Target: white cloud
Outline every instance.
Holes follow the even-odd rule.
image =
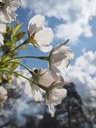
[[[87,22],[87,24],[83,22],[85,21],[79,22],[77,19],[76,21],[75,20],[73,24],[73,22],[69,23],[67,21],[67,24],[63,24],[57,25],[56,29],[54,29],[58,32],[56,34],[58,38],[68,38],[72,41],[77,41],[79,37],[83,35],[84,36],[87,38],[88,37],[92,37],[93,35],[91,28],[91,27]],[[86,20],[84,18],[83,16],[83,20]]]
[[[58,32],[56,34],[57,38],[61,38],[65,39],[63,38],[67,39],[65,38],[72,40],[70,41],[74,41],[78,40],[78,36],[82,34],[82,29],[80,25],[79,26],[77,22],[77,24],[75,23],[69,23],[65,24],[62,24],[57,26],[55,30]]]
[[[82,35],[86,37],[92,37],[93,33],[92,34],[92,29],[90,24],[90,20],[94,17],[92,16],[96,16],[96,0],[79,0],[81,1],[75,0],[58,0],[60,1],[52,0],[47,0],[49,1],[44,0],[40,1],[41,0],[22,0],[23,6],[25,8],[29,8],[29,9],[31,13],[35,12],[37,14],[42,14],[46,16],[51,17],[53,16],[57,18],[58,20],[61,19],[63,20],[63,24],[61,24],[57,25],[55,31],[56,29],[56,36],[59,38],[70,38],[70,40],[75,41]],[[66,24],[65,22],[66,20]]]
[[[83,53],[85,54],[81,56],[77,58],[77,59],[74,66],[70,66],[67,71],[66,74],[67,77],[69,78],[75,83],[76,87],[76,88],[84,103],[89,103],[86,105],[90,105],[96,107],[96,52],[92,52],[90,51],[85,53]]]
[[[79,57],[80,58],[77,58],[76,62],[76,66],[80,67],[81,69],[82,70],[88,73],[88,74],[92,74],[91,75],[96,73],[96,52],[92,53],[94,52],[89,51],[89,52],[84,53],[84,55]]]
[[[22,4],[23,9],[24,8],[27,8],[28,6],[28,1],[26,0],[21,0]]]

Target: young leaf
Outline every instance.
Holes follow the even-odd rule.
[[[20,30],[23,24],[21,23],[22,24],[17,24],[13,32],[13,36],[16,36]]]
[[[19,49],[26,50],[27,50],[27,47],[24,45],[23,45],[19,47]]]
[[[2,57],[2,62],[4,63],[6,61],[10,59],[10,57],[8,55],[6,58],[6,55],[3,59]]]
[[[20,40],[25,36],[26,32],[22,32],[18,33],[16,37],[16,41],[19,41]]]
[[[0,77],[0,83],[2,83],[2,79]]]

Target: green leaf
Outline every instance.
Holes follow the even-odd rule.
[[[20,65],[18,63],[14,63],[12,66],[13,69],[15,69]]]
[[[16,41],[19,41],[20,40],[25,36],[26,32],[22,32],[18,33],[16,37]]]
[[[17,24],[13,32],[13,36],[16,36],[20,30],[23,24],[21,23],[22,24]]]
[[[5,80],[7,80],[7,83],[10,87],[11,83],[11,74],[6,74],[4,77]]]
[[[0,71],[5,71],[9,72],[11,70],[7,68],[1,68]]]
[[[10,59],[10,57],[8,55],[6,58],[6,55],[3,59],[2,57],[2,61],[3,63]]]
[[[13,26],[12,28],[9,24],[7,27],[7,31],[6,31],[8,35],[8,32],[11,36],[13,31]]]

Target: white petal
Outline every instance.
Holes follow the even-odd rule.
[[[39,82],[40,84],[46,87],[49,87],[55,80],[52,76],[50,71],[46,70],[44,74],[40,77]]]
[[[29,95],[27,96],[31,98],[32,97],[33,97],[31,90],[31,86],[27,83],[26,85],[25,83],[24,92],[27,94],[25,95]]]
[[[53,61],[53,63],[57,63],[63,60],[67,57],[66,54],[62,53],[63,52],[59,52],[55,54],[53,53],[51,57]]]
[[[58,80],[59,77],[59,81],[63,82],[60,84],[64,85],[64,74],[60,71],[62,70],[57,69],[59,68],[54,65],[50,63],[49,67],[50,66],[49,68],[53,77]]]
[[[53,65],[59,69],[60,71],[60,69],[63,70],[67,67],[71,59],[73,59],[74,55],[70,48],[64,45],[64,44],[65,43],[61,44],[54,48],[53,49],[51,53],[51,63],[50,61],[51,65]]]
[[[34,90],[34,98],[36,102],[39,101],[43,101],[43,98],[41,92],[39,91]]]
[[[4,24],[0,24],[0,33],[5,33],[6,31],[6,25]]]
[[[52,117],[54,117],[55,111],[54,105],[52,104],[48,104],[48,106],[49,112],[50,112]]]
[[[5,14],[0,13],[0,23],[4,22],[5,23],[10,23],[10,19],[8,17],[7,18]]]
[[[67,93],[67,90],[62,88],[61,89],[59,85],[58,84],[58,88],[55,88],[50,91],[49,98],[50,102],[51,102],[55,105],[60,104],[62,100],[66,97]]]
[[[49,94],[50,95],[46,96],[46,103],[48,106],[49,110],[51,114],[51,116],[54,116],[55,110],[54,106],[60,104],[64,98],[65,98],[67,94],[67,90],[59,87],[58,85],[55,89],[55,86],[51,91],[50,89]]]
[[[50,44],[53,40],[54,35],[52,29],[50,28],[44,27],[43,29],[36,33],[35,38],[35,39],[39,45],[46,45]]]
[[[36,84],[32,84],[34,85],[31,85],[31,89],[33,97],[34,97],[35,101],[42,101],[43,100],[41,88],[39,88]]]
[[[40,46],[40,50],[44,52],[48,52],[52,50],[52,45],[42,45],[44,46]]]
[[[66,69],[68,67],[70,60],[71,59],[67,58],[54,64],[57,68],[58,66],[58,69],[64,71],[64,69]]]
[[[2,86],[0,86],[0,105],[6,101],[7,97],[7,90]]]
[[[4,43],[4,41],[3,43],[4,39],[4,38],[2,34],[0,34],[0,46],[5,44]]]
[[[35,15],[37,16],[32,17],[30,21],[29,22],[28,26],[28,30],[31,36],[36,30],[37,32],[37,29],[43,27],[44,26],[45,18],[46,17],[39,15]]]
[[[0,22],[6,23],[10,23],[10,22],[15,20],[17,15],[16,14],[15,12],[17,9],[18,8],[21,6],[21,0],[6,0],[8,1],[5,0],[3,1],[5,5],[4,9],[3,7],[0,13]]]
[[[11,8],[15,10],[13,11],[16,11],[18,7],[19,8],[21,5],[21,0],[13,0],[10,2],[10,6],[14,8]]]
[[[73,59],[74,55],[72,51],[69,47],[64,45],[65,44],[61,44],[59,45],[53,49],[52,54],[53,55],[57,54],[56,55],[59,53],[59,55],[61,52],[62,55],[63,57],[63,55],[69,57],[71,59]],[[59,57],[60,56],[61,56],[60,54]]]

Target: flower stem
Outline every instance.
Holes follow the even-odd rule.
[[[34,71],[33,73],[28,67],[23,64],[19,62],[10,61],[9,63],[16,63],[20,65],[26,69],[31,75],[34,75]]]
[[[33,81],[25,76],[22,75],[18,73],[12,72],[24,78],[33,83],[37,85],[42,89],[46,91],[47,89],[48,91],[47,87],[44,87],[44,86]]]
[[[9,55],[13,52],[20,47],[25,44],[25,40],[24,42],[16,47],[7,54],[4,58],[8,57],[8,55]]]
[[[7,54],[7,56],[11,54],[10,53],[14,52],[14,51],[23,45],[25,43],[23,43],[19,45]]]
[[[22,77],[31,82],[35,84],[41,88],[42,89],[46,91],[47,89],[48,91],[48,88],[43,86],[43,85],[40,84],[34,81],[33,81],[27,77],[21,74],[10,70],[9,68],[9,70],[3,69],[5,70],[0,69],[2,71],[3,71],[15,74]]]
[[[48,56],[37,56],[39,57],[35,56],[19,56],[17,57],[12,58],[15,59],[28,58],[32,58],[44,60],[48,61],[49,57],[48,59]]]
[[[8,60],[7,60],[3,63],[1,64],[3,64],[12,60],[17,59],[28,58],[32,58],[44,60],[48,61],[49,59],[49,57],[47,56],[37,56],[39,57],[35,56],[17,56],[19,57],[14,57]]]

